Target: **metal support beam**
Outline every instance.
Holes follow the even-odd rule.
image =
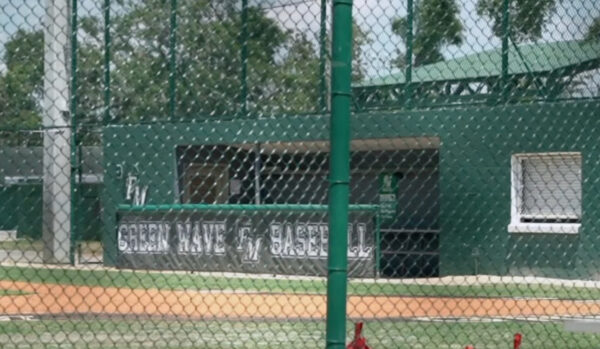
[[[262,165],[261,160],[261,147],[260,143],[257,143],[254,148],[254,178],[255,200],[255,204],[260,206],[261,202],[261,177],[260,179],[261,173],[261,169]]]
[[[510,0],[503,0],[503,5],[502,12],[503,10],[502,21],[502,34],[501,63],[501,74],[502,84],[501,89],[502,101],[505,102],[509,99],[510,84],[508,67],[509,69],[509,53],[510,21],[509,15],[510,7]]]
[[[170,11],[169,44],[169,53],[170,57],[169,68],[169,116],[171,121],[175,120],[176,108],[176,72],[177,68],[176,57],[176,51],[177,39],[176,35],[177,29],[177,0],[170,0]]]
[[[71,204],[70,225],[71,223],[69,259],[71,265],[75,265],[75,256],[78,237],[77,211],[78,189],[77,177],[81,179],[81,157],[78,151],[79,144],[77,134],[78,130],[77,109],[77,63],[78,57],[77,53],[78,45],[77,37],[78,25],[77,0],[72,0],[71,5],[71,35],[70,39],[71,47],[71,68],[70,103],[71,131],[71,151],[70,155],[71,169],[70,182]]]
[[[321,0],[320,13],[320,34],[319,75],[320,79],[319,88],[319,111],[324,113],[327,109],[327,95],[328,97],[327,84],[326,68],[327,62],[327,30],[326,26],[327,20],[327,0]]]
[[[110,37],[110,0],[104,0],[104,109],[103,124],[106,125],[111,122],[110,110],[111,98],[111,86],[110,63],[111,35]]]
[[[406,62],[405,75],[405,89],[404,93],[405,97],[405,107],[410,108],[412,104],[412,82],[413,60],[413,52],[414,12],[414,7],[413,0],[407,0],[407,14],[406,41],[406,54],[405,58]]]
[[[240,43],[241,45],[241,80],[240,103],[240,113],[243,117],[247,116],[247,97],[248,93],[247,78],[248,50],[248,0],[242,0],[241,25]]]
[[[181,204],[135,205],[121,204],[116,206],[118,211],[127,212],[148,212],[146,213],[166,211],[168,212],[179,211],[324,211],[329,210],[329,205],[313,204],[263,204],[259,205],[251,204]],[[364,204],[348,205],[348,211],[371,211],[376,212],[380,209],[378,205]]]

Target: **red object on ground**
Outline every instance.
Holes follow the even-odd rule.
[[[355,324],[355,330],[354,339],[349,345],[348,343],[347,349],[371,349],[366,343],[366,337],[365,339],[362,335],[363,322],[359,322]]]
[[[522,335],[519,333],[518,333],[514,335],[514,349],[519,349],[521,345],[522,339]]]
[[[474,346],[469,345],[464,348],[466,349],[475,349]]]

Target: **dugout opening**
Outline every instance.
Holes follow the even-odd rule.
[[[377,204],[381,206],[380,227],[380,274],[386,277],[423,277],[438,276],[439,269],[439,137],[416,137],[412,138],[358,139],[351,141],[351,164],[350,204]],[[302,141],[235,144],[181,145],[176,148],[177,170],[176,186],[180,203],[235,204],[327,204],[329,143],[325,141]]]

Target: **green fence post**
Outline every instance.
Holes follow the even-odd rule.
[[[331,96],[332,100],[330,128],[331,151],[330,157],[329,216],[329,248],[327,295],[326,347],[330,349],[345,349],[346,321],[347,265],[347,252],[348,238],[347,234],[349,189],[351,83],[352,31],[352,0],[333,0],[333,11]]]
[[[110,65],[110,39],[111,41],[110,32],[110,0],[105,0],[104,3],[104,109],[103,124],[106,125],[110,122],[110,107],[111,92]]]
[[[319,74],[320,78],[319,89],[319,102],[320,112],[325,112],[327,109],[327,92],[326,73],[327,45],[327,33],[326,29],[327,13],[327,0],[321,0],[320,15],[320,35]]]
[[[378,206],[375,218],[376,221],[375,224],[375,271],[376,277],[379,277],[381,273],[381,219],[380,210]]]
[[[71,77],[70,100],[71,133],[70,152],[70,162],[71,166],[70,183],[70,235],[69,256],[70,264],[75,265],[75,255],[77,240],[77,218],[76,218],[78,202],[77,201],[78,192],[77,183],[78,160],[77,143],[77,77],[77,32],[78,28],[77,5],[77,0],[72,0],[71,4]]]
[[[414,9],[413,0],[407,0],[407,12],[406,45],[406,54],[405,58],[406,62],[405,75],[405,84],[404,88],[405,100],[405,107],[410,108],[412,101],[412,84],[413,56],[413,31],[414,13]]]
[[[247,97],[248,91],[247,82],[247,72],[248,50],[248,0],[242,0],[241,25],[242,23],[240,39],[241,49],[241,85],[240,98],[241,108],[240,112],[242,116],[247,116]]]
[[[170,16],[169,39],[169,53],[170,57],[169,68],[169,113],[170,119],[172,122],[175,118],[176,108],[176,68],[177,70],[176,61],[176,49],[177,39],[176,35],[177,27],[177,0],[170,0]]]
[[[509,20],[510,22],[509,13],[509,6],[510,0],[503,0],[503,4],[502,27],[502,37],[501,60],[501,69],[502,89],[501,93],[503,102],[507,101],[509,97],[509,73],[508,69],[509,61],[509,25],[510,27]]]

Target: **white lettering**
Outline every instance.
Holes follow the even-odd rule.
[[[318,242],[319,232],[319,225],[317,224],[309,224],[308,227],[308,248],[307,255],[310,257],[318,257],[319,255],[319,246]]]
[[[295,256],[294,242],[293,233],[293,228],[291,224],[287,222],[284,226],[284,237],[282,251],[282,256]]]
[[[322,224],[319,226],[320,238],[320,248],[319,255],[322,257],[327,257],[328,255],[328,225],[326,224]]]
[[[178,241],[178,253],[188,253],[190,249],[189,243],[190,241],[190,237],[191,223],[188,222],[184,223],[177,223],[176,226]]]
[[[127,225],[120,225],[118,231],[118,250],[121,252],[128,252],[129,250],[129,246],[128,237],[129,231],[127,227]]]
[[[359,246],[359,253],[358,258],[362,258],[363,259],[368,258],[371,256],[372,248],[371,246],[367,246],[366,241],[367,226],[363,223],[360,223],[356,225],[358,234]]]
[[[296,255],[301,257],[306,255],[307,246],[308,242],[307,229],[304,223],[297,222],[295,232],[295,249]]]
[[[282,252],[282,233],[281,224],[279,223],[271,223],[270,228],[270,243],[271,241],[270,248],[271,254],[275,256],[280,256]]]
[[[259,260],[259,253],[262,242],[260,237],[254,241],[252,240],[254,239],[246,239],[245,247],[242,259],[245,262],[258,262]]]

